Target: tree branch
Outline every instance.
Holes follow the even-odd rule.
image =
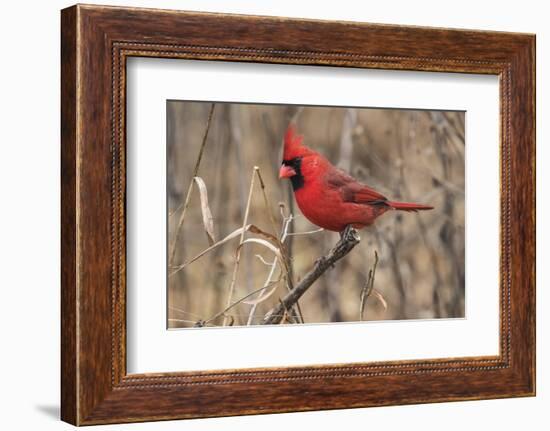
[[[360,241],[359,235],[355,229],[349,226],[341,233],[341,237],[337,244],[332,248],[326,256],[323,256],[316,261],[314,266],[293,289],[287,293],[280,303],[267,313],[261,324],[276,324],[280,323],[285,311],[291,309],[297,302],[302,295],[312,286],[315,281],[335,263],[349,253]]]

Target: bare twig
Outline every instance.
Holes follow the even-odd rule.
[[[194,325],[192,326],[196,326],[197,322],[197,321],[192,320],[180,319],[173,318],[169,318],[168,320],[169,322],[184,323],[189,323]],[[206,326],[206,323],[204,323],[204,324],[200,326]]]
[[[257,174],[259,181],[266,211],[268,214],[272,227],[274,233],[278,232],[276,222],[271,210],[265,188],[265,184],[264,182],[259,168],[255,166],[255,173]],[[284,264],[284,268],[287,275],[287,282],[289,285],[289,289],[292,289],[293,285],[292,279],[289,275],[288,261],[288,257],[285,255]],[[283,243],[282,238],[277,238],[279,248],[283,254],[285,249]]]
[[[283,225],[281,231],[280,241],[283,245],[290,235],[309,235],[325,230],[321,228],[309,231],[290,233],[290,225],[296,217],[292,215],[285,216],[284,212],[281,208],[281,214],[283,217]],[[276,268],[277,268],[277,258],[275,258],[270,262],[266,261],[262,256],[256,255],[257,258],[265,265],[269,267],[269,272],[264,283],[264,288],[270,283]],[[256,312],[257,305],[271,295],[273,291],[266,293],[262,291],[256,300],[248,315],[247,325],[252,325]],[[298,308],[298,313],[302,322],[304,322],[302,311]]]
[[[169,310],[173,311],[178,313],[185,314],[196,317],[200,317],[199,315],[191,312],[186,311],[176,307],[170,306],[169,305]]]
[[[240,244],[243,243],[246,230],[245,229],[248,223],[248,218],[249,214],[256,175],[257,166],[255,167],[251,178],[248,195],[247,202],[244,214],[243,221],[242,230],[240,238]],[[228,293],[227,302],[227,306],[229,307],[232,301],[232,300],[239,267],[242,247],[238,247],[236,254],[236,257],[231,280]],[[226,315],[223,322],[223,326],[226,326],[229,321]]]
[[[217,313],[213,316],[201,322],[207,324],[215,320],[220,317],[224,316],[224,322],[230,317],[225,313],[229,310],[255,294],[261,292],[271,286],[280,282],[280,278],[277,280],[273,281],[270,283],[261,287],[261,288],[255,290],[249,293],[237,300],[231,303],[223,310]]]
[[[181,265],[168,267],[173,271],[169,275],[170,278],[183,269],[203,256],[223,245],[238,236],[242,236],[246,232],[250,232],[264,237],[268,239],[273,242],[277,243],[277,239],[272,235],[262,230],[253,224],[249,224],[249,225],[239,228],[229,234],[225,237],[204,250],[183,264]]]
[[[290,225],[286,224],[286,229],[282,236],[278,240],[279,249],[283,255],[283,267],[286,274],[286,278],[287,287],[290,292],[294,287],[292,274],[290,266],[290,256],[285,252],[285,248],[283,244],[286,238],[286,233]],[[264,202],[265,208],[269,216],[273,231],[276,232],[276,222],[270,207],[269,202],[266,191],[264,182],[260,171],[258,167],[256,167],[255,170],[259,180],[263,198]],[[301,309],[299,303],[295,303],[301,320],[303,324],[304,322]]]
[[[237,171],[236,177],[238,188],[238,195],[240,211],[242,216],[246,210],[247,182],[247,172],[244,161],[246,152],[243,137],[241,125],[241,114],[245,113],[239,105],[229,104],[227,107],[227,116],[230,142],[236,147],[234,152]],[[249,291],[253,286],[253,276],[251,272],[251,255],[246,251],[243,256],[245,264],[243,268],[245,273],[243,278]]]
[[[287,125],[293,124],[297,125],[299,119],[304,111],[304,107],[287,106],[286,116],[288,120]],[[289,214],[295,214],[295,208],[294,191],[289,181],[286,187],[286,201],[288,205]],[[289,258],[293,256],[294,244],[294,237],[290,235],[285,243]],[[292,259],[289,259],[288,264],[288,268],[291,280],[294,280],[294,268]],[[303,323],[303,314],[300,308],[300,304],[298,302],[298,307]],[[292,232],[294,227],[292,223],[289,226],[289,232]]]
[[[361,291],[360,299],[359,320],[363,322],[364,313],[366,302],[369,297],[373,291],[374,285],[375,275],[378,262],[378,254],[375,250],[375,260],[372,269],[369,270],[367,281]]]
[[[188,188],[186,198],[184,202],[182,212],[176,228],[174,239],[170,253],[169,265],[172,265],[174,260],[177,248],[177,245],[181,230],[185,217],[186,211],[189,205],[192,192],[194,179],[197,175],[207,140],[209,130],[214,111],[215,105],[213,102],[210,110],[202,142],[196,162],[194,168],[191,181]],[[180,206],[172,214],[179,210]]]
[[[263,264],[267,266],[271,266],[273,262],[269,262],[265,260],[265,259],[262,255],[258,254],[256,254],[255,257],[259,259]]]
[[[272,262],[268,262],[261,258],[262,262],[270,267],[268,274],[264,283],[264,286],[268,285],[271,281],[277,265],[277,257],[275,257]],[[247,325],[251,325],[255,316],[258,302],[259,303],[264,299],[264,292],[262,291],[258,296],[257,301],[259,301],[251,307],[247,321]],[[283,217],[283,221],[282,232],[280,240],[281,244],[285,241],[288,230],[288,226],[292,220],[292,217],[287,218]],[[270,207],[267,207],[268,212]],[[287,273],[287,277],[289,276]]]
[[[293,236],[306,235],[322,232],[325,230],[323,228],[319,228],[317,229],[308,231],[300,232],[293,232],[287,233],[287,237]]]
[[[292,313],[280,299],[279,298],[279,303],[282,308],[283,308],[284,312],[281,318],[281,323],[291,323],[291,324],[295,323],[299,323],[301,322],[296,322],[293,314]]]
[[[259,295],[258,294],[257,302],[253,304],[250,310],[247,321],[247,325],[251,325],[253,321],[257,307],[257,305],[264,299],[263,289]],[[270,263],[266,262],[265,263],[270,266],[270,269],[267,276],[265,281],[263,287],[266,287],[271,281],[274,274],[276,268],[277,258],[273,258],[275,259]]]
[[[326,256],[323,256],[316,261],[314,266],[293,289],[283,298],[279,304],[266,314],[261,324],[277,324],[281,322],[281,316],[285,310],[289,310],[299,299],[313,284],[314,282],[339,260],[348,254],[360,241],[357,231],[349,225],[342,233],[339,241],[329,252]]]

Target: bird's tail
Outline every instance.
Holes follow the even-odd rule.
[[[399,202],[386,201],[386,204],[390,206],[392,208],[397,210],[408,211],[413,211],[415,212],[419,210],[429,210],[433,209],[433,206],[424,205],[420,204],[413,203]]]

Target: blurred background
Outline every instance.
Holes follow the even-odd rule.
[[[254,166],[258,166],[264,180],[271,214],[275,219],[278,231],[274,233],[257,180],[252,194],[248,222],[279,237],[287,226],[285,245],[290,258],[290,272],[295,284],[338,240],[339,234],[326,231],[304,234],[317,229],[302,216],[294,201],[290,181],[278,179],[282,150],[282,138],[290,121],[294,119],[306,145],[326,156],[331,162],[389,198],[432,205],[436,209],[419,213],[389,212],[377,219],[375,225],[360,231],[361,243],[316,282],[298,302],[305,323],[341,322],[345,321],[447,318],[465,317],[464,225],[465,221],[465,112],[382,109],[216,103],[213,111],[210,102],[169,101],[167,105],[168,297],[168,326],[172,328],[206,326],[257,324],[287,291],[284,283],[275,283],[281,271],[278,264],[271,270],[274,254],[261,245],[249,244],[242,248],[238,272],[230,299],[229,295],[239,240],[238,236],[180,270],[181,266],[210,246],[205,232],[199,189],[194,187],[183,223],[179,227],[185,200],[208,123],[208,134],[198,172],[206,186],[216,242],[242,226]],[[377,251],[378,257],[374,286],[377,294],[369,297],[360,316],[361,296]],[[274,292],[258,304],[239,303],[223,313],[227,306],[241,299],[254,302],[260,294],[250,294],[268,284],[264,293]]]

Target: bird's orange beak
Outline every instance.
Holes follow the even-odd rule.
[[[290,166],[282,165],[279,172],[279,178],[281,179],[286,178],[290,178],[296,175],[296,171],[291,167]]]

